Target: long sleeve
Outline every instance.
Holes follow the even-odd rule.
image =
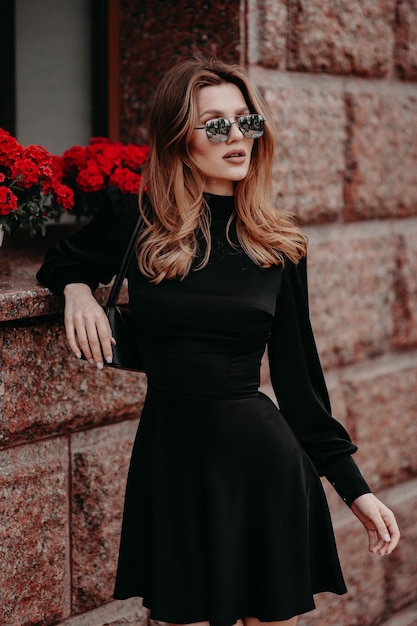
[[[308,300],[306,259],[304,257],[298,265],[288,262],[283,272],[281,289],[277,301],[277,307],[269,344],[269,355],[271,380],[281,411],[314,464],[320,475],[326,476],[349,506],[357,497],[371,491],[351,456],[357,450],[343,426],[332,417],[328,394],[310,322]]]
[[[109,283],[118,270],[136,221],[139,217],[136,195],[123,194],[116,188],[110,188],[107,192],[107,201],[98,214],[82,229],[66,239],[62,239],[47,250],[45,260],[37,274],[38,281],[49,288],[55,293],[61,294],[67,284],[76,282],[87,283],[94,291],[100,283],[105,284]]]

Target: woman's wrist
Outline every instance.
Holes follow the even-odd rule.
[[[71,294],[75,293],[82,294],[80,293],[91,295],[92,291],[89,285],[85,283],[70,283],[65,286],[65,287],[63,291],[64,296],[67,296]]]

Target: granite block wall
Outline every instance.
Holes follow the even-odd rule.
[[[372,487],[397,512],[403,535],[401,547],[390,557],[382,559],[369,554],[364,530],[332,489],[325,483],[349,594],[342,597],[318,595],[316,611],[299,619],[299,626],[412,626],[417,624],[417,460],[417,423],[415,417],[417,382],[417,11],[415,0],[251,0],[179,2],[120,0],[121,140],[144,141],[150,93],[167,66],[196,48],[246,65],[269,105],[278,143],[274,171],[274,194],[278,205],[296,213],[309,237],[309,272],[311,315],[336,417],[348,428],[359,447],[357,459]],[[148,614],[137,599],[120,602],[111,601],[125,480],[131,448],[146,389],[144,375],[95,370],[69,356],[62,327],[62,302],[33,280],[43,251],[2,250],[0,256],[0,626],[93,626],[148,625]],[[263,370],[263,390],[270,392],[267,368]]]
[[[139,143],[146,141],[149,110],[149,101],[153,90],[165,71],[180,58],[201,50],[214,56],[220,56],[227,61],[236,62],[243,56],[245,43],[241,38],[240,21],[245,18],[240,0],[216,0],[202,1],[180,0],[174,1],[158,0],[138,2],[134,0],[119,0],[120,8],[120,67],[121,75],[120,86],[121,140],[128,142],[132,141]]]
[[[41,253],[1,249],[0,282],[1,295],[0,328],[0,625],[5,626],[57,624],[66,618],[108,603],[111,599],[117,558],[124,490],[130,454],[146,390],[146,379],[143,374],[120,372],[108,368],[101,372],[74,358],[67,348],[61,315],[54,312],[62,308],[62,300],[49,294],[35,282],[34,275],[41,259]],[[16,281],[11,280],[10,264],[16,269]],[[25,305],[16,307],[16,301]]]

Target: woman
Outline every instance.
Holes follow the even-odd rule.
[[[313,594],[326,590],[342,595],[346,590],[339,564],[329,513],[319,476],[325,474],[368,531],[370,552],[389,555],[400,538],[394,515],[371,492],[351,456],[356,450],[344,428],[331,417],[328,397],[309,321],[306,275],[306,239],[292,219],[272,206],[271,177],[274,143],[270,121],[261,100],[242,69],[213,60],[197,60],[184,61],[166,74],[156,92],[150,122],[150,156],[139,197],[141,228],[136,257],[128,271],[130,301],[148,377],[148,392],[133,451],[127,487],[115,598],[142,597],[153,618],[177,624],[202,622],[224,626],[240,621],[249,626],[259,621],[294,625],[298,615],[314,609]],[[81,232],[51,248],[37,278],[65,298],[65,326],[71,350],[101,368],[112,356],[112,339],[106,318],[92,294],[99,282],[108,282],[117,270],[137,216],[136,204],[115,193],[107,208]],[[269,352],[271,378],[280,408],[258,390],[260,363],[267,344]]]

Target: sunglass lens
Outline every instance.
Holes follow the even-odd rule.
[[[245,138],[249,138],[254,139],[258,138],[262,136],[264,132],[264,119],[261,115],[257,114],[252,114],[250,115],[242,116],[239,120],[238,124],[241,131]]]
[[[206,134],[209,140],[214,143],[225,142],[229,136],[231,124],[229,120],[225,118],[219,118],[208,121],[205,126],[206,130]]]

